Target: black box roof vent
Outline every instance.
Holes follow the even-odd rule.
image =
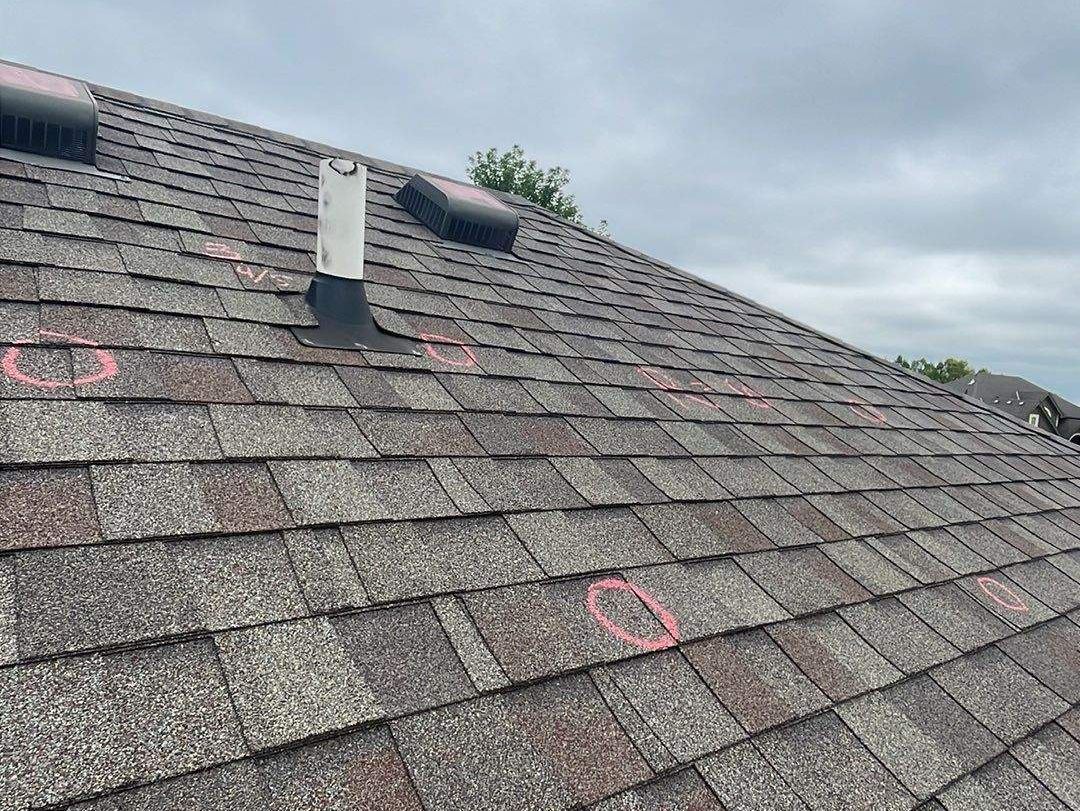
[[[440,237],[457,242],[509,252],[513,246],[518,226],[518,214],[483,188],[429,175],[417,174],[397,193],[396,199],[404,208]]]
[[[95,158],[98,114],[96,101],[83,83],[24,67],[0,62],[0,147],[40,155],[92,164]]]

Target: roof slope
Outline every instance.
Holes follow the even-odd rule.
[[[76,807],[82,811],[178,808],[697,808],[908,808],[936,796],[946,808],[1080,806],[1080,457],[1073,448],[745,300],[525,206],[513,256],[440,243],[392,201],[408,172],[371,161],[367,256],[370,296],[384,325],[426,341],[422,357],[305,349],[287,327],[311,321],[298,297],[314,268],[316,163],[326,148],[100,88],[100,165],[124,181],[0,160],[0,398],[0,808]]]

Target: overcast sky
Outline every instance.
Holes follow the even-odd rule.
[[[960,356],[995,371],[1020,374],[1080,402],[1080,2],[876,2],[865,0],[826,2],[652,2],[401,2],[65,2],[0,0],[0,56],[441,173],[462,177],[468,152],[520,143],[540,162],[565,165],[588,222],[608,219],[615,239],[729,287],[880,355]]]

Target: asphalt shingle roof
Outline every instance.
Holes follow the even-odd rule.
[[[100,110],[99,167],[111,176],[0,160],[0,809],[303,808],[728,809],[755,808],[1076,807],[1080,797],[1080,450],[740,297],[508,197],[522,219],[512,256],[438,240],[393,200],[412,170],[368,158],[367,289],[383,326],[418,337],[417,356],[307,348],[288,329],[313,322],[300,297],[314,271],[317,159],[338,150],[96,86]]]

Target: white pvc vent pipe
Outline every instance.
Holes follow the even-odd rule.
[[[367,166],[352,161],[335,158],[320,161],[319,179],[317,254],[317,273],[348,279],[363,280],[364,265],[366,190]]]

